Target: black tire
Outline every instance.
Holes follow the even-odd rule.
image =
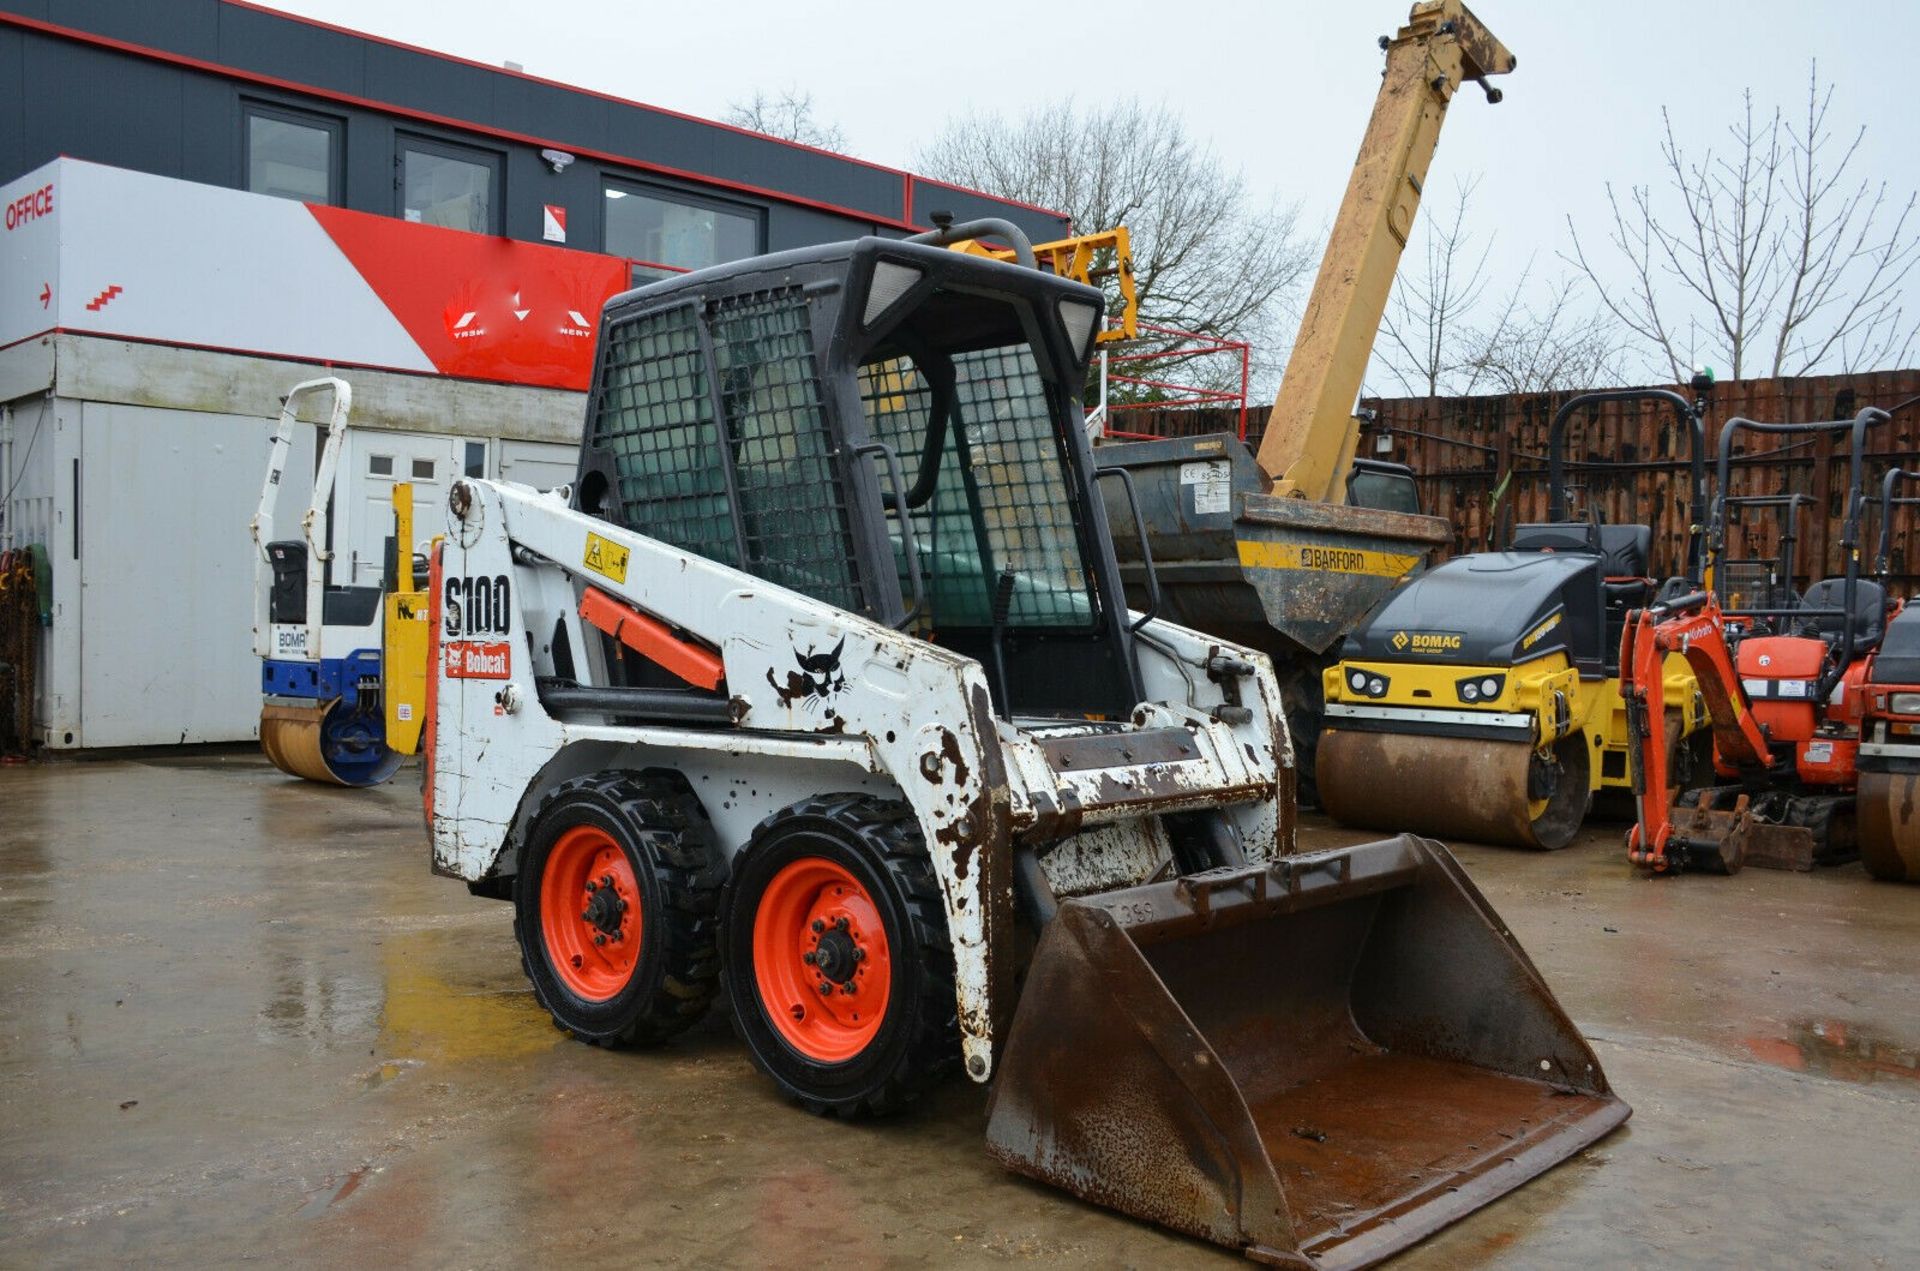
[[[602,772],[567,781],[549,793],[532,820],[514,887],[515,929],[524,967],[538,1000],[559,1027],[581,1041],[615,1048],[656,1044],[687,1029],[704,1014],[716,993],[719,977],[715,914],[719,890],[711,878],[711,833],[703,810],[677,773]],[[553,846],[566,831],[581,826],[595,827],[611,838],[626,858],[639,894],[640,949],[624,987],[605,1000],[590,1000],[563,982],[542,927],[541,892]]]
[[[748,845],[736,859],[721,904],[721,960],[736,1027],[757,1065],[789,1096],[817,1115],[863,1116],[890,1113],[924,1093],[958,1062],[959,1048],[953,963],[939,887],[916,817],[904,803],[851,794],[812,798],[768,817],[755,830]],[[884,927],[891,970],[887,1008],[874,1035],[850,1059],[829,1063],[808,1056],[788,1041],[769,1017],[755,965],[754,932],[766,888],[785,867],[815,857],[847,870],[869,895]]]

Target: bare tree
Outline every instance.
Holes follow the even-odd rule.
[[[1262,200],[1165,106],[1149,106],[1133,99],[1084,109],[1068,98],[1011,120],[996,115],[957,117],[917,157],[916,166],[930,176],[1065,212],[1077,230],[1089,232],[1125,225],[1130,229],[1140,313],[1150,323],[1250,342],[1264,379],[1278,366],[1285,304],[1311,272],[1316,257],[1299,233],[1297,208]]]
[[[1633,185],[1623,198],[1610,182],[1606,188],[1611,224],[1606,236],[1624,270],[1619,272],[1591,256],[1570,216],[1571,262],[1593,283],[1612,314],[1658,367],[1680,380],[1696,357],[1719,362],[1736,379],[1748,374],[1797,375],[1820,369],[1851,371],[1906,359],[1920,328],[1903,307],[1902,285],[1920,258],[1920,227],[1915,195],[1893,196],[1886,182],[1850,176],[1866,128],[1837,139],[1828,123],[1834,88],[1823,85],[1812,66],[1803,120],[1789,124],[1779,109],[1759,114],[1749,89],[1723,149],[1704,148],[1695,158],[1678,141],[1670,115],[1663,109],[1663,186]]]
[[[748,100],[732,100],[722,122],[772,136],[832,151],[844,151],[848,145],[845,135],[838,123],[824,122],[815,117],[813,94],[788,85],[775,94],[756,89]]]
[[[1584,279],[1568,276],[1543,289],[1528,286],[1529,269],[1510,294],[1498,317],[1490,324],[1462,334],[1462,392],[1529,393],[1589,389],[1617,385],[1624,380],[1622,331],[1610,312],[1583,296]]]
[[[1396,275],[1374,350],[1375,363],[1409,395],[1437,396],[1452,388],[1454,374],[1466,363],[1467,320],[1483,298],[1489,282],[1486,267],[1493,240],[1490,234],[1478,254],[1473,253],[1474,237],[1466,228],[1469,205],[1481,178],[1477,174],[1456,184],[1456,198],[1451,219],[1429,216],[1424,224],[1422,260],[1404,262]]]

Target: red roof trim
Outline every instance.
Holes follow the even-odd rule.
[[[901,169],[720,121],[714,120],[502,66],[498,66],[317,19],[252,0],[220,0],[223,4],[274,16],[444,61],[496,74],[510,76],[594,98],[740,134],[882,172],[904,176],[909,183],[926,183],[1066,220],[1065,212],[951,183],[923,177]]]
[[[888,213],[849,207],[788,192],[651,162],[612,152],[586,148],[562,139],[532,135],[362,97],[358,95],[287,80],[0,11],[0,25],[11,25],[57,37],[204,71],[245,82],[373,110],[416,121],[531,146],[563,148],[577,155],[645,172],[864,221],[910,231],[922,228]]]
[[[714,127],[884,172],[905,175],[902,170],[788,139],[654,105],[506,67],[482,62],[344,26],[252,0],[220,0],[224,5],[262,13],[401,50],[492,73],[510,76],[623,105],[648,110],[671,117]]]
[[[0,23],[208,72],[247,82],[528,145],[562,148],[587,157],[648,172],[911,231],[925,228],[911,221],[914,184],[931,184],[1065,220],[1063,212],[917,176],[909,172],[747,129],[501,67],[497,67],[244,0],[220,0],[224,4],[496,74],[504,75],[748,136],[903,178],[904,196],[900,215],[854,208],[787,192],[660,164],[617,153],[583,148],[567,140],[541,137],[276,77],[50,22],[0,11]]]

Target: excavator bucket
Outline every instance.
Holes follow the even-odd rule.
[[[1114,1209],[1287,1266],[1327,1268],[1368,1266],[1498,1197],[1605,1135],[1631,1113],[1608,1086],[1594,1055],[1492,909],[1441,845],[1405,834],[1391,840],[1199,874],[1064,902],[1042,935],[999,1067],[989,1111],[988,1150],[1008,1167]]]

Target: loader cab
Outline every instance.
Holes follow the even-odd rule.
[[[1103,303],[1098,290],[1033,269],[917,243],[873,238],[769,256],[661,282],[618,297],[606,309],[574,502],[582,510],[980,660],[1000,714],[1044,718],[1124,718],[1142,697],[1118,573],[1080,417],[1079,394]]]

